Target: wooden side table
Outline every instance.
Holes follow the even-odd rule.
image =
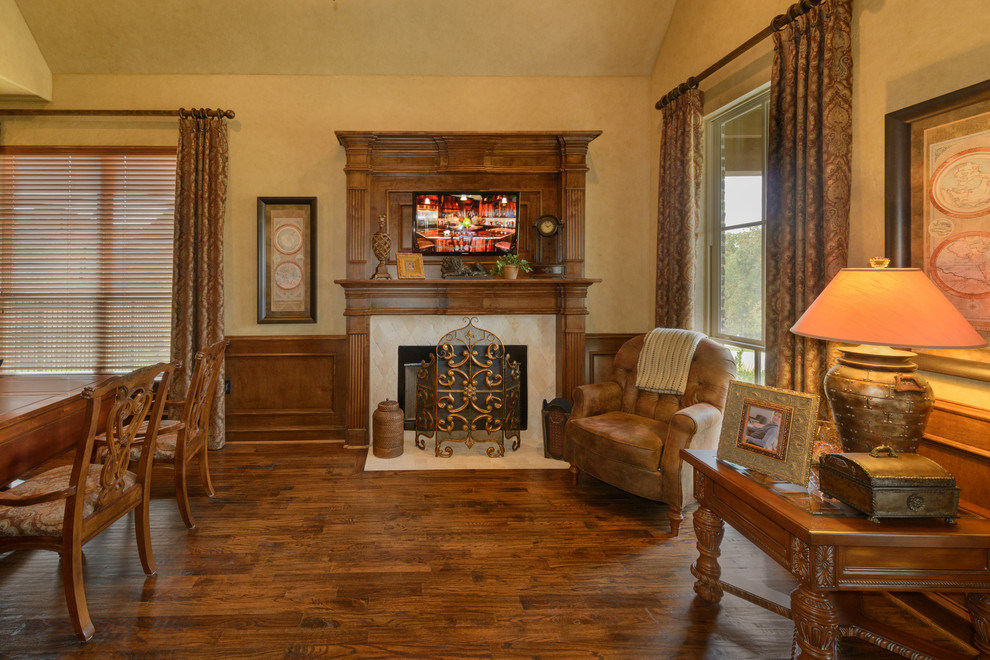
[[[906,657],[973,658],[990,659],[990,520],[967,512],[963,505],[956,525],[948,525],[941,519],[895,519],[876,524],[841,504],[818,500],[807,491],[719,461],[712,450],[682,450],[681,457],[695,469],[695,495],[700,505],[693,518],[700,558],[690,568],[696,579],[694,590],[703,599],[717,604],[726,591],[794,620],[798,658],[837,659],[840,637],[856,637]],[[972,624],[969,655],[949,650],[926,639],[893,630],[865,619],[858,606],[863,592],[964,592]],[[722,581],[718,560],[725,521],[796,577],[800,585],[791,593],[790,608]],[[945,633],[961,625],[943,627]]]

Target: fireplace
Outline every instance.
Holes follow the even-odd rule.
[[[583,383],[586,304],[588,288],[598,280],[584,277],[585,189],[588,145],[601,131],[513,132],[492,133],[337,131],[337,138],[346,151],[346,279],[336,281],[345,291],[348,352],[345,444],[354,447],[368,447],[372,405],[397,395],[399,345],[431,345],[466,316],[474,316],[506,344],[527,345],[528,375],[527,411],[522,441],[539,442],[541,400],[569,396],[574,387]],[[536,247],[535,219],[549,214],[561,220],[563,256],[568,277],[559,279],[481,280],[440,279],[443,254],[424,256],[424,280],[371,280],[375,267],[371,245],[380,215],[386,218],[385,229],[394,248],[387,267],[395,269],[394,254],[415,251],[412,231],[416,191],[518,191],[518,253],[532,261]],[[477,263],[489,268],[494,258],[482,256]]]
[[[404,430],[415,430],[417,370],[436,352],[436,344],[431,345],[399,345],[398,350],[397,379],[397,400],[404,413]],[[526,430],[528,425],[528,409],[527,346],[519,344],[505,345],[505,351],[514,360],[520,363],[521,384],[520,421],[520,430]]]
[[[474,316],[475,325],[485,328],[496,334],[509,349],[525,348],[526,371],[524,381],[526,389],[521,406],[521,442],[542,444],[541,413],[542,400],[555,398],[557,362],[554,327],[556,318],[552,315],[536,315],[492,315]],[[405,395],[397,397],[400,375],[404,378],[406,367],[399,355],[400,346],[421,346],[433,351],[439,338],[451,331],[464,325],[467,319],[462,316],[410,315],[404,316],[382,314],[370,317],[369,347],[370,367],[368,372],[370,399],[374,404],[387,399],[398,400],[407,419],[415,413],[415,402],[411,406],[405,402]],[[413,427],[406,426],[405,438],[411,442],[414,435]],[[412,375],[412,388],[415,393],[415,374]],[[368,424],[372,410],[368,410]]]

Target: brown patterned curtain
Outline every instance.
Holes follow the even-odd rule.
[[[193,117],[180,116],[177,159],[173,286],[173,312],[171,346],[172,359],[181,360],[183,367],[173,386],[173,396],[181,399],[189,385],[196,352],[224,338],[223,226],[225,213],[228,171],[227,123],[225,119],[204,117],[205,113],[193,111]],[[223,447],[225,441],[223,387],[217,387],[208,446],[212,449]],[[220,379],[225,378],[221,367]]]
[[[822,341],[799,337],[789,329],[836,273],[847,264],[851,158],[852,67],[850,32],[852,0],[827,0],[773,35],[775,46],[771,83],[766,240],[766,380],[770,386],[821,394],[827,362],[826,345]]]
[[[690,89],[662,108],[663,130],[660,148],[660,164],[658,210],[656,302],[655,327],[691,329],[693,320],[695,277],[696,234],[700,225],[703,163],[703,93],[697,89]]]

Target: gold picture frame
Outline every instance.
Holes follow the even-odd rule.
[[[990,199],[980,201],[990,189],[990,79],[976,84],[887,114],[885,118],[886,159],[885,164],[885,222],[886,254],[894,267],[920,267],[985,338],[990,338],[990,279],[961,277],[954,271],[952,275],[961,285],[939,275],[951,261],[968,261],[964,266],[976,272],[990,264]],[[918,350],[917,363],[923,370],[990,382],[990,348],[944,351]],[[980,263],[968,256],[959,257],[954,247],[971,244],[982,246]]]
[[[730,382],[717,453],[719,459],[761,472],[771,477],[794,483],[804,487],[808,486],[819,397],[811,394],[761,386],[734,380]]]
[[[397,277],[400,279],[425,279],[423,260],[422,254],[416,253],[396,253],[396,259]]]
[[[316,197],[258,197],[258,323],[316,323],[316,234],[317,216]]]

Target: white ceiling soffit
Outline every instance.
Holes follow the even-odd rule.
[[[643,76],[650,75],[676,0],[15,0],[53,74],[244,74],[490,76]]]

